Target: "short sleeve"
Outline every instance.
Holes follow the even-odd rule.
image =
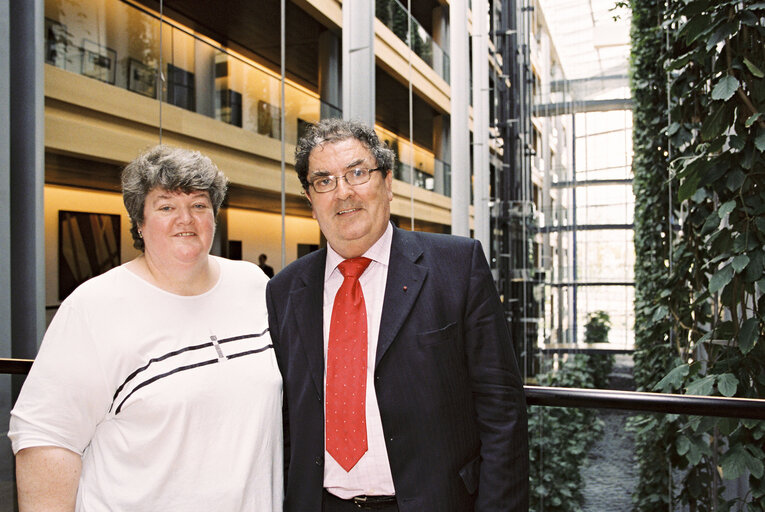
[[[96,352],[92,333],[82,306],[66,300],[59,309],[46,332],[40,349],[11,414],[9,433],[14,453],[26,448],[38,446],[54,446],[66,448],[81,455],[92,439],[97,425],[107,413],[110,403],[110,395],[104,377],[104,370]]]

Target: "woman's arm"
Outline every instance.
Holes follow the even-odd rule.
[[[19,508],[19,512],[38,511],[53,512],[64,511],[71,512],[75,510],[76,498],[82,463],[80,455],[65,448],[49,446],[41,446],[22,449],[16,454],[16,470]]]

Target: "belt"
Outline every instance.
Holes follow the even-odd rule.
[[[396,503],[396,496],[382,496],[374,495],[370,496],[364,495],[362,496],[357,496],[352,498],[348,501],[352,501],[360,508],[374,508],[375,506],[379,506],[388,505]]]
[[[346,499],[341,498],[323,489],[325,503],[344,503],[351,507],[363,510],[397,510],[397,504],[396,497],[392,495],[361,495]]]

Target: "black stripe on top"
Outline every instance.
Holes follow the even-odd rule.
[[[194,345],[175,350],[163,355],[151,359],[143,366],[137,369],[130,374],[117,389],[113,396],[113,402],[109,409],[111,411],[119,394],[130,381],[140,373],[148,369],[153,363],[160,362],[183,353],[213,346],[212,341],[201,344]],[[241,335],[218,340],[218,344],[226,343],[248,338],[260,338],[270,330],[267,328],[260,333]]]
[[[163,378],[167,377],[180,372],[213,364],[220,360],[216,357],[216,358],[192,364],[179,367],[165,373],[157,375],[137,385],[120,403],[115,412],[115,415],[119,414],[124,404],[135,392],[144,387]],[[272,343],[263,347],[234,354],[226,357],[231,359],[254,354],[273,348]]]

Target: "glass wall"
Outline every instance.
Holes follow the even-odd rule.
[[[160,21],[155,14],[115,0],[85,0],[77,3],[64,0],[45,0],[45,61],[51,65],[105,82],[141,95],[171,104],[271,138],[279,139],[281,135],[280,78],[277,74],[166,19],[160,32]],[[321,103],[318,94],[288,81],[285,88],[285,136],[287,143],[294,144],[308,123],[318,122],[321,115]],[[336,107],[325,105],[325,115],[337,116],[342,114]]]

